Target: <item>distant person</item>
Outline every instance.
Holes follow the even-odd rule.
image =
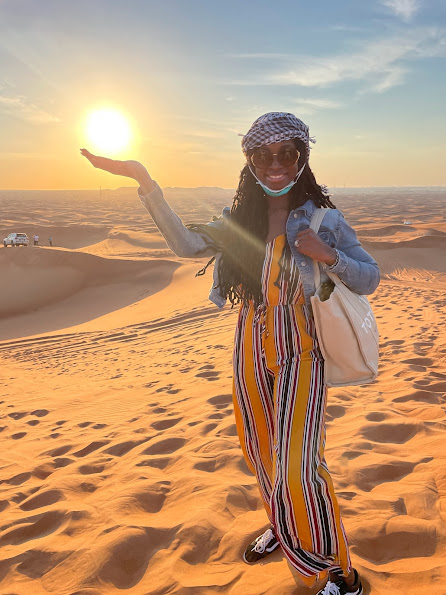
[[[49,246],[52,247],[53,245],[53,241],[52,236],[49,236],[48,239]]]
[[[39,244],[39,237],[38,235],[34,235],[33,238],[33,244],[34,246],[38,246]]]
[[[171,248],[179,257],[215,256],[214,281],[209,298],[221,308],[228,298],[232,304],[240,304],[233,359],[234,387],[233,396],[237,430],[247,464],[256,475],[261,495],[271,526],[247,547],[243,556],[246,563],[256,563],[280,546],[285,556],[309,588],[319,579],[327,577],[326,586],[318,595],[362,594],[363,590],[357,571],[352,568],[347,542],[332,481],[324,458],[326,391],[323,356],[320,351],[309,298],[315,291],[312,258],[336,274],[350,289],[360,294],[371,294],[379,284],[379,270],[376,262],[361,246],[355,233],[315,179],[309,165],[310,144],[309,129],[300,119],[290,113],[272,112],[257,119],[242,139],[242,148],[246,159],[230,213],[209,224],[185,226],[164,200],[162,191],[139,162],[116,161],[92,155],[85,148],[80,151],[96,168],[135,179],[139,184],[139,196]],[[318,206],[329,209],[318,234],[309,229],[310,218]]]

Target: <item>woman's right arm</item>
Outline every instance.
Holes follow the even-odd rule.
[[[200,256],[211,256],[215,255],[217,251],[209,239],[197,231],[193,231],[185,226],[178,215],[174,212],[164,198],[161,188],[155,183],[154,189],[146,195],[142,194],[144,189],[141,185],[138,192],[141,201],[150,214],[153,220],[164,237],[169,247],[177,256],[187,258]]]
[[[162,234],[171,250],[179,257],[185,257],[210,256],[215,254],[216,250],[205,236],[196,231],[191,230],[186,227],[178,216],[170,207],[164,197],[161,189],[151,177],[144,166],[136,161],[119,161],[93,155],[85,149],[81,149],[81,154],[91,162],[93,166],[113,174],[129,177],[137,181],[139,185],[138,193],[142,203],[148,211]]]

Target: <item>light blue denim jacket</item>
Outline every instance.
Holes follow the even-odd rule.
[[[359,294],[365,295],[373,293],[379,284],[380,276],[378,265],[372,257],[362,248],[354,230],[350,227],[339,210],[328,208],[318,233],[321,239],[339,252],[339,262],[329,270],[337,274],[347,287]],[[189,258],[216,255],[214,267],[213,284],[208,298],[220,308],[226,304],[226,298],[220,294],[218,286],[218,263],[222,253],[217,253],[209,238],[204,234],[187,228],[165,200],[161,188],[157,185],[152,192],[144,196],[139,192],[139,197],[164,237],[171,250],[179,257]],[[311,307],[310,298],[315,292],[312,258],[301,254],[295,244],[298,232],[309,227],[312,215],[316,207],[309,199],[305,204],[290,212],[286,226],[287,239],[298,267],[307,306]],[[230,216],[230,210],[227,206],[222,212],[222,216],[207,225],[217,227],[225,225]],[[324,274],[325,265],[321,265],[321,281],[328,277]]]

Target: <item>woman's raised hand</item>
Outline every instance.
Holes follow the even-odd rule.
[[[143,194],[146,194],[152,191],[155,187],[155,183],[152,179],[143,165],[136,161],[124,161],[116,160],[94,155],[84,148],[80,150],[81,154],[88,159],[93,166],[115,175],[119,175],[131,178],[137,181],[141,187]]]

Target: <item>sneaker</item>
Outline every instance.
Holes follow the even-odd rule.
[[[246,549],[243,555],[243,560],[248,564],[253,564],[269,555],[271,553],[280,545],[275,535],[272,527],[265,531],[262,535],[258,536]]]
[[[319,591],[318,595],[363,595],[363,590],[362,585],[357,572],[355,569],[353,569],[355,574],[355,584],[350,588],[340,574],[339,579],[334,582],[329,580],[321,591]]]

